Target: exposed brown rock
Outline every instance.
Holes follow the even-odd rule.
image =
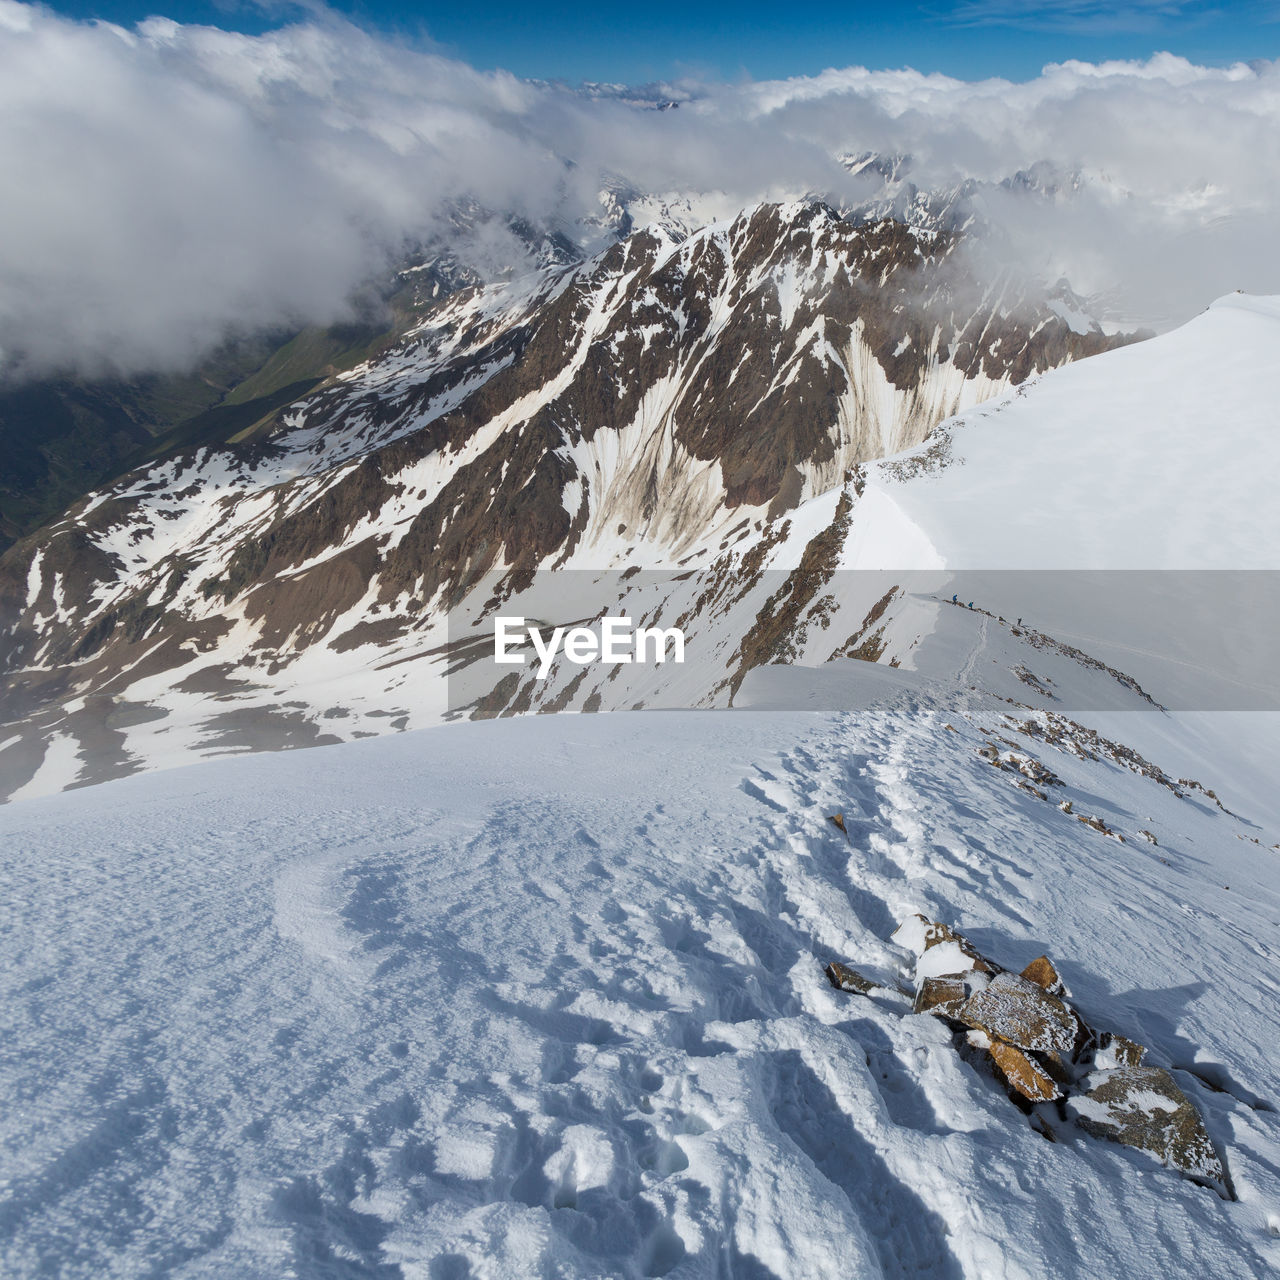
[[[846,490],[840,497],[832,523],[807,543],[796,568],[762,605],[751,628],[744,636],[732,660],[737,666],[729,680],[730,691],[735,694],[748,671],[761,665],[795,660],[803,634],[799,621],[813,606],[818,595],[834,575],[849,526],[854,501]]]
[[[901,595],[901,587],[893,586],[872,607],[864,618],[859,629],[831,654],[831,658],[844,657],[870,662],[878,662],[886,650],[885,628],[878,625],[892,601]]]
[[[961,1021],[1023,1049],[1045,1052],[1070,1053],[1075,1045],[1080,1024],[1074,1012],[1062,1001],[1027,979],[1006,972],[994,975],[987,987],[974,993],[960,1012]]]
[[[1121,843],[1125,842],[1123,836],[1115,831],[1100,817],[1093,815],[1076,814],[1077,820],[1102,834],[1114,839]]]
[[[832,961],[825,968],[825,973],[832,986],[839,990],[864,995],[877,988],[879,984],[873,983],[855,970],[837,961]]]
[[[1045,1069],[1019,1048],[1002,1040],[992,1038],[988,1050],[991,1058],[1009,1088],[1031,1102],[1053,1101],[1064,1095],[1059,1085]]]
[[[984,974],[995,974],[1001,972],[1000,967],[981,954],[964,935],[940,922],[926,922],[925,947],[926,951],[944,943],[953,942],[958,946],[963,955],[972,961],[972,968]]]
[[[1036,1054],[1037,1062],[1053,1080],[1065,1090],[1073,1084],[1078,1073],[1071,1056],[1057,1051]]]
[[[838,828],[843,833],[848,837],[848,832],[844,820],[843,812],[838,812],[828,817],[828,821]]]
[[[944,975],[925,973],[919,978],[913,1010],[937,1015],[965,1033],[957,1042],[961,1056],[975,1065],[988,1060],[1014,1102],[1032,1117],[1032,1127],[1052,1142],[1058,1140],[1045,1115],[1031,1112],[1041,1103],[1064,1101],[1070,1115],[1088,1132],[1147,1152],[1168,1166],[1234,1199],[1231,1181],[1198,1112],[1165,1070],[1140,1065],[1146,1048],[1122,1035],[1096,1032],[1067,1000],[1065,986],[1053,963],[1042,954],[1017,975],[993,967],[990,975],[978,969]],[[917,914],[905,920],[893,938],[924,958],[933,947],[949,943],[970,945],[948,926]]]
[[[958,1021],[960,1011],[968,998],[964,982],[960,977],[947,976],[943,977],[927,977],[918,986],[912,1011],[919,1013],[927,1012],[954,1021]]]
[[[0,669],[12,677],[0,718],[21,734],[20,722],[70,696],[105,692],[121,671],[161,673],[190,665],[193,638],[230,616],[245,616],[253,634],[235,660],[274,674],[308,648],[325,643],[336,653],[399,641],[426,619],[423,601],[450,608],[482,574],[501,565],[516,581],[565,556],[586,533],[591,507],[573,446],[631,425],[642,400],[661,384],[672,388],[660,415],[681,456],[718,468],[724,483],[718,504],[767,503],[773,520],[843,466],[920,442],[960,401],[963,379],[979,372],[1007,383],[1125,340],[1076,332],[1038,300],[1023,305],[971,278],[950,230],[927,238],[892,220],[854,224],[818,202],[759,206],[713,232],[695,234],[676,252],[655,232],[639,231],[569,274],[534,283],[519,307],[484,306],[484,290],[461,290],[359,375],[321,386],[293,404],[275,433],[246,444],[179,454],[102,491],[0,557]],[[733,674],[786,655],[799,625],[818,616],[839,530],[816,537],[771,614],[758,619]],[[222,526],[204,542],[183,543],[141,568],[109,547],[146,546],[163,521],[183,519],[184,501],[216,488]],[[616,516],[636,536],[707,516],[676,509],[661,480],[637,457],[620,488],[634,500]],[[855,350],[863,350],[910,403],[890,423],[847,412],[857,390]],[[412,497],[412,517],[393,541],[361,532],[389,503]],[[868,614],[850,652],[883,657],[885,598]],[[426,459],[453,460],[441,486],[417,490],[414,470]],[[811,271],[814,262],[826,264],[789,306],[783,306],[781,280]],[[941,371],[951,390],[910,402]],[[929,448],[929,466],[945,460],[945,440]],[[503,715],[526,704],[514,695],[500,702]],[[510,429],[481,434],[508,414]],[[38,556],[38,591],[27,589]],[[522,420],[516,406],[538,402]]]
[[[1108,1055],[1116,1066],[1139,1066],[1146,1053],[1146,1047],[1121,1035],[1108,1032],[1100,1036],[1099,1055]]]
[[[1022,971],[1021,977],[1034,983],[1055,996],[1063,996],[1067,994],[1065,985],[1055,967],[1046,955],[1042,955],[1029,963]]]

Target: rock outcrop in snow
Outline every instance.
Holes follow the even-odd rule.
[[[975,1052],[1007,1089],[1012,1099],[1032,1114],[1032,1128],[1055,1141],[1055,1126],[1071,1118],[1089,1133],[1150,1154],[1168,1167],[1234,1200],[1230,1179],[1200,1115],[1166,1069],[1142,1064],[1145,1048],[1124,1036],[1095,1030],[1072,1003],[1054,964],[1042,954],[1015,976],[981,954],[968,939],[950,927],[915,914],[893,934],[893,941],[915,956],[915,1011],[942,1019],[955,1029],[961,1052]],[[879,985],[835,960],[826,966],[827,979],[839,990],[866,996],[874,993]]]

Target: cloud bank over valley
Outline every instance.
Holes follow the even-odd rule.
[[[756,200],[816,195],[848,207],[882,192],[879,172],[850,172],[849,156],[909,157],[905,176],[922,190],[976,180],[975,204],[1002,256],[1051,281],[1064,275],[1078,292],[1100,298],[1117,320],[1172,325],[1228,290],[1280,291],[1275,245],[1280,222],[1280,65],[1264,63],[1210,69],[1164,54],[1142,63],[1055,64],[1027,83],[851,68],[780,81],[685,82],[634,89],[543,83],[476,69],[432,51],[394,44],[326,15],[256,37],[153,18],[132,29],[70,21],[38,7],[0,0],[0,375],[39,375],[68,370],[92,376],[187,368],[232,334],[351,319],[361,290],[416,246],[449,244],[483,276],[522,265],[523,246],[504,221],[508,214],[591,251],[621,227],[619,193],[640,222],[676,201],[698,214],[726,214]],[[457,210],[478,207],[504,215],[459,238]],[[1037,165],[1038,183],[1008,181]]]

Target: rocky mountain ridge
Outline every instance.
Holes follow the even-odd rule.
[[[1045,303],[1031,304],[1007,282],[969,276],[952,233],[921,234],[894,220],[855,226],[818,202],[758,207],[679,241],[659,230],[638,231],[586,263],[450,294],[395,346],[282,411],[279,430],[236,446],[195,449],[138,470],[11,549],[0,563],[0,622],[5,638],[7,746],[0,756],[11,790],[31,779],[53,744],[116,773],[161,748],[167,758],[252,745],[297,745],[425,722],[422,659],[439,674],[451,611],[464,603],[483,615],[494,578],[509,595],[547,568],[627,571],[699,567],[736,577],[744,603],[768,564],[794,571],[823,558],[788,514],[820,494],[833,495],[827,522],[847,519],[848,478],[865,462],[921,444],[938,421],[1040,371],[1116,344],[1099,332],[1080,333]],[[696,695],[727,697],[738,673],[779,648],[737,633],[738,659]],[[80,782],[102,775],[97,765],[72,772]]]

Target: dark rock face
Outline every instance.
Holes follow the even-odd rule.
[[[853,969],[837,961],[833,961],[826,968],[827,977],[834,988],[848,992],[865,995],[876,989],[878,985]]]

